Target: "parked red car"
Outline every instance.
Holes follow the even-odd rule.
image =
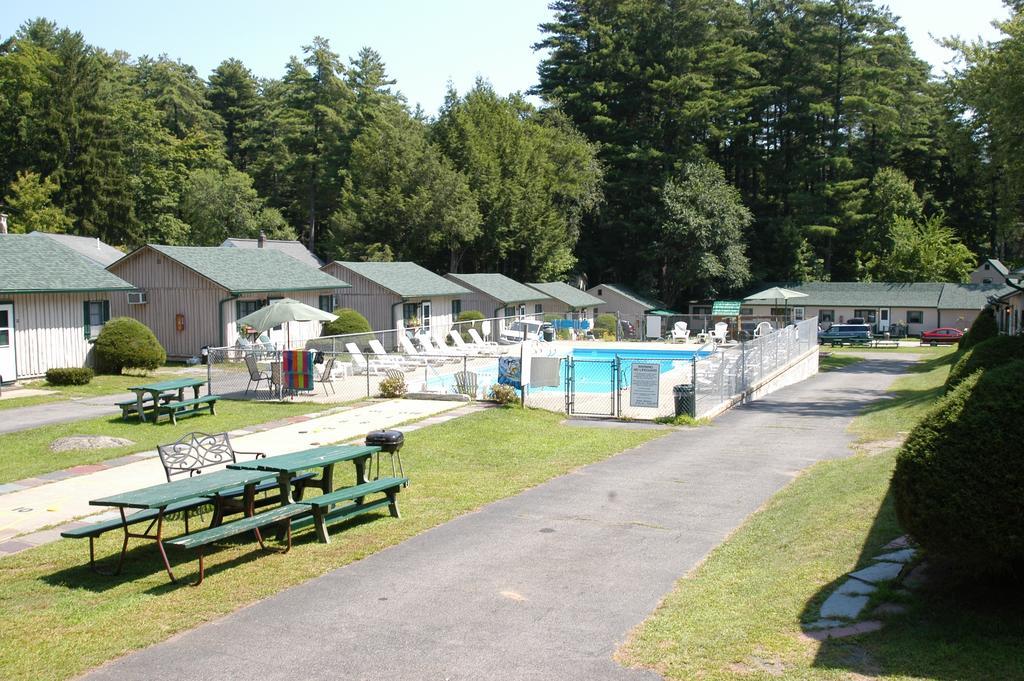
[[[934,344],[939,343],[957,343],[963,337],[964,333],[962,330],[950,327],[941,327],[936,329],[922,333],[921,338],[921,342]]]

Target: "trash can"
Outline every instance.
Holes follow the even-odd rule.
[[[695,417],[695,400],[694,389],[691,384],[681,384],[673,387],[674,406],[675,416],[689,415],[691,418]]]
[[[542,332],[543,336],[543,340],[547,342],[551,342],[555,340],[555,329],[552,327],[545,327]]]
[[[401,459],[400,451],[404,443],[404,435],[401,431],[393,430],[378,430],[366,434],[365,445],[380,447],[381,452],[386,452],[391,456],[392,475],[396,477],[399,473],[404,479],[404,470]],[[380,478],[380,452],[376,457],[377,467],[376,478]],[[369,471],[366,471],[366,477],[369,478]],[[396,457],[398,467],[396,472]]]
[[[208,364],[209,359],[209,347],[211,346],[205,345],[207,346],[202,346],[200,356],[201,354],[201,364],[205,365]]]

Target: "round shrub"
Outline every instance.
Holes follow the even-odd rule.
[[[490,394],[491,399],[501,405],[509,405],[517,403],[519,399],[516,390],[511,386],[503,384],[495,384],[491,387]]]
[[[97,367],[100,372],[118,374],[125,368],[153,370],[163,365],[166,361],[166,352],[150,329],[139,321],[126,317],[113,318],[105,324],[95,342],[95,349],[97,360]]]
[[[600,332],[600,335],[610,335],[614,337],[616,333],[617,318],[614,314],[604,313],[596,317],[594,324],[595,333]]]
[[[85,385],[89,383],[95,375],[91,368],[83,367],[67,367],[65,368],[54,368],[47,370],[45,375],[47,383],[54,386],[81,385]]]
[[[962,355],[950,371],[945,384],[947,392],[952,390],[962,381],[976,371],[985,370],[1016,360],[1024,360],[1024,337],[1018,336],[997,336],[977,344]]]
[[[459,313],[456,322],[463,322],[457,326],[459,330],[463,340],[467,342],[473,342],[471,337],[468,332],[470,328],[476,329],[478,333],[482,335],[482,325],[478,320],[486,319],[481,311],[474,310],[467,310]]]
[[[323,325],[321,336],[326,336],[341,335],[372,332],[372,330],[369,323],[366,318],[357,311],[350,308],[341,308],[336,310],[332,313],[338,317],[335,321],[327,322]]]
[[[994,310],[990,307],[986,307],[979,314],[972,324],[968,331],[960,341],[958,346],[962,350],[966,350],[984,341],[999,335],[998,325],[995,318]]]
[[[945,559],[968,575],[985,576],[1019,575],[1024,568],[1024,451],[1020,445],[1024,440],[1024,395],[1018,390],[1024,379],[1024,361],[1018,360],[1001,366],[998,371],[977,372],[965,379],[927,414],[910,433],[897,458],[892,481],[896,510],[901,526],[932,555]]]
[[[392,398],[403,397],[407,391],[407,387],[404,378],[400,376],[395,376],[382,379],[379,384],[379,392],[381,397],[386,398]]]

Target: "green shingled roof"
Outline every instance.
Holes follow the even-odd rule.
[[[529,283],[528,285],[561,302],[572,308],[581,308],[592,307],[602,304],[602,300],[564,282],[549,282],[545,283]]]
[[[448,278],[458,283],[469,286],[501,302],[506,304],[549,299],[549,296],[501,274],[496,273],[456,274],[447,274]]]
[[[274,292],[335,289],[350,286],[349,284],[307,265],[280,251],[269,249],[255,249],[150,245],[152,249],[169,257],[226,289],[232,294],[263,291]]]
[[[467,289],[412,262],[347,262],[337,261],[337,264],[403,297],[456,296],[470,293]]]
[[[107,271],[98,263],[55,241],[42,234],[0,235],[0,293],[55,292],[131,290],[135,287]]]
[[[938,302],[938,309],[981,309],[988,303],[990,298],[998,298],[1013,290],[1010,286],[1003,284],[945,284]]]
[[[936,307],[945,284],[939,283],[824,282],[810,282],[802,284],[784,283],[779,285],[808,295],[788,302],[790,306],[843,307]]]

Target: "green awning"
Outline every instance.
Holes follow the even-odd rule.
[[[712,316],[735,316],[739,315],[741,306],[741,301],[725,300],[713,301],[712,312]]]

